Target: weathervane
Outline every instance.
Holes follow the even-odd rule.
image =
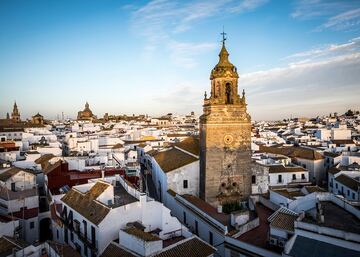
[[[225,44],[226,38],[227,40],[226,35],[227,33],[224,32],[224,25],[223,28],[223,32],[219,34],[223,35],[222,36],[222,43]]]

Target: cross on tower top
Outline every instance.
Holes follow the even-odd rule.
[[[223,32],[219,34],[223,35],[222,36],[222,43],[225,44],[226,38],[227,40],[226,35],[227,33],[224,32],[224,26],[223,28]]]

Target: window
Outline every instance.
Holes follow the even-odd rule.
[[[305,174],[303,172],[301,175],[301,179],[305,180],[303,179],[305,179]]]
[[[282,175],[278,175],[278,183],[281,183],[282,181]]]
[[[304,164],[302,164],[303,168],[306,168],[306,165]]]
[[[184,189],[188,188],[188,180],[183,180],[183,187]]]
[[[75,219],[74,222],[74,228],[75,232],[79,233],[80,231],[80,222],[79,221]]]
[[[352,193],[352,199],[356,200],[355,199],[355,193]]]
[[[293,180],[296,180],[296,174],[293,174],[292,177]]]
[[[87,223],[84,219],[83,221],[84,233],[84,237],[87,238]]]
[[[30,222],[30,229],[34,229],[35,225],[35,223],[34,222]]]
[[[16,184],[15,183],[11,183],[11,191],[15,192],[16,190]]]
[[[183,212],[183,221],[185,225],[187,223],[187,219],[186,214],[187,213]]]
[[[91,227],[91,237],[92,245],[95,246],[96,244],[96,232],[94,227],[92,225]]]
[[[195,220],[195,233],[198,237],[198,221]]]
[[[213,245],[213,233],[209,231],[209,244]]]
[[[338,184],[336,182],[335,185],[336,189],[338,189]]]
[[[252,175],[252,184],[256,184],[256,176],[254,175]]]
[[[350,196],[350,190],[347,190],[347,195]]]

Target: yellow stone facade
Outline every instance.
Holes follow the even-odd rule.
[[[236,67],[230,63],[224,41],[219,56],[219,61],[212,71],[210,76],[211,84],[211,93],[210,97],[205,96],[203,108],[203,114],[200,118],[200,197],[214,206],[243,201],[247,199],[251,192],[251,118],[247,111],[244,90],[241,97],[238,93],[238,75]]]

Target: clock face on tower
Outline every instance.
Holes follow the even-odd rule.
[[[228,145],[232,143],[233,141],[233,136],[231,135],[225,135],[224,138],[224,143]]]

